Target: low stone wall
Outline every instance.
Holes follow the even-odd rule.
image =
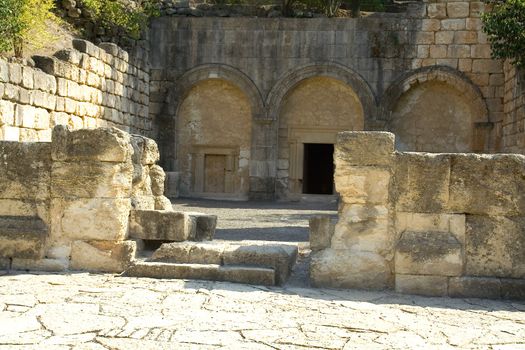
[[[67,125],[75,129],[114,126],[129,132],[151,135],[152,126],[149,117],[149,59],[147,53],[139,50],[131,56],[125,51],[110,43],[103,43],[98,47],[91,43],[83,40],[73,40],[74,49],[59,50],[53,57],[41,56],[33,56],[34,64],[10,62],[0,58],[0,140],[13,141],[51,141],[51,129],[57,125]]]
[[[492,155],[458,154],[403,153],[394,151],[394,135],[386,132],[345,132],[339,134],[335,151],[335,185],[341,196],[338,221],[334,228],[326,219],[315,219],[311,224],[312,255],[311,272],[312,283],[317,286],[382,289],[395,287],[396,291],[422,295],[525,298],[525,198],[523,194],[525,187],[525,156],[506,154]]]
[[[73,131],[63,126],[58,126],[53,129],[52,143],[0,142],[0,155],[2,162],[0,169],[0,268],[47,270],[75,269],[116,272],[122,272],[135,257],[136,241],[128,240],[131,209],[172,211],[170,200],[163,196],[164,172],[156,163],[160,158],[156,142],[143,136],[131,135],[115,128],[84,129]]]

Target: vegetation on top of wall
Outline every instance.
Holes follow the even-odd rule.
[[[51,10],[54,8],[54,0],[0,0],[0,52],[7,52],[12,50],[16,57],[22,57],[24,49],[26,45],[37,47],[41,45],[52,36],[48,30],[48,22],[58,20]]]
[[[147,26],[149,18],[159,15],[159,0],[153,0],[124,1],[115,0],[80,0],[80,4],[86,14],[101,27],[110,31],[117,29],[121,30],[134,39],[139,39],[142,31]]]
[[[525,0],[516,0],[494,1],[490,1],[493,7],[491,11],[482,15],[484,33],[487,33],[492,49],[492,54],[493,58],[509,59],[512,63],[521,68],[525,68]]]

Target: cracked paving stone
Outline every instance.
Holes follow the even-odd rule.
[[[525,302],[471,299],[429,298],[396,294],[392,292],[376,292],[299,288],[264,288],[236,284],[183,280],[156,280],[144,278],[127,278],[106,274],[49,274],[8,275],[0,277],[0,311],[0,349],[72,349],[76,350],[127,349],[262,349],[412,349],[523,349],[525,336]]]

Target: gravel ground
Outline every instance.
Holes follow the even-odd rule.
[[[268,241],[297,244],[299,251],[297,263],[286,286],[300,286],[304,287],[309,285],[308,277],[309,255],[309,218],[316,215],[337,215],[337,202],[256,202],[246,201],[242,202],[193,199],[177,199],[172,201],[175,210],[188,211],[197,211],[217,215],[218,219],[215,240],[244,241]]]
[[[215,238],[227,240],[257,240],[291,242],[309,242],[308,223],[309,218],[315,215],[336,215],[337,203],[303,202],[242,202],[188,199],[177,199],[172,201],[175,210],[196,211],[218,215],[218,223]]]

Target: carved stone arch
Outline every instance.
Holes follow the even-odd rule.
[[[159,136],[161,151],[161,164],[168,170],[172,171],[176,169],[175,158],[176,160],[176,150],[173,142],[175,137],[176,129],[176,120],[178,111],[181,105],[190,92],[192,88],[201,82],[208,80],[222,80],[237,87],[245,94],[250,102],[251,108],[251,114],[253,119],[259,119],[264,118],[265,110],[264,100],[259,90],[253,81],[245,74],[236,68],[222,64],[203,64],[195,67],[181,75],[179,78],[172,82],[165,99],[163,110],[158,117]]]
[[[247,95],[251,103],[252,109],[252,116],[257,119],[263,117],[265,109],[263,98],[259,90],[253,81],[245,74],[236,68],[222,64],[206,64],[197,66],[183,74],[176,82],[174,88],[170,92],[167,103],[175,109],[171,111],[175,114],[179,106],[194,85],[205,80],[212,79],[217,79],[224,80],[236,86]]]
[[[433,81],[442,82],[451,85],[463,93],[478,109],[473,122],[478,123],[484,123],[489,122],[489,116],[488,109],[480,89],[464,74],[457,70],[447,66],[429,66],[407,72],[399,77],[395,82],[390,85],[381,99],[379,110],[379,118],[388,123],[391,118],[393,109],[401,96],[417,85]]]
[[[321,63],[317,64],[310,64],[302,66],[281,78],[274,86],[268,94],[266,98],[266,104],[268,111],[268,119],[277,120],[278,118],[282,102],[288,93],[292,91],[299,83],[309,78],[318,77],[329,77],[340,81],[350,86],[358,97],[362,105],[365,117],[365,126],[367,120],[376,118],[377,102],[374,94],[370,86],[358,73],[346,66],[335,63]]]
[[[337,133],[348,130],[361,130],[370,128],[376,116],[377,103],[371,88],[361,76],[349,68],[336,63],[323,63],[302,66],[281,78],[266,97],[269,119],[274,125],[276,152],[274,162],[276,169],[275,191],[278,198],[296,200],[303,195],[316,194],[333,195],[333,170],[330,166],[333,155],[333,146],[336,142]],[[311,156],[316,153],[320,156]]]
[[[402,75],[390,85],[381,99],[379,110],[379,117],[385,129],[396,134],[396,147],[401,150],[408,151],[443,152],[489,152],[492,135],[492,125],[489,119],[489,112],[481,91],[466,75],[452,68],[444,66],[431,66],[410,71]]]

